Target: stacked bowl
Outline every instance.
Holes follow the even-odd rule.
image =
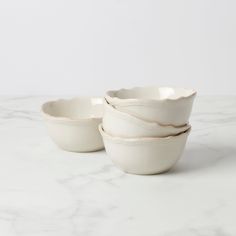
[[[155,174],[167,171],[174,166],[180,157],[184,149],[191,127],[188,122],[191,112],[194,99],[197,92],[191,89],[166,87],[136,87],[131,89],[123,89],[115,91],[107,91],[105,98],[105,109],[103,118],[103,122],[99,127],[100,131],[102,135],[106,151],[116,165],[125,172],[135,174]]]

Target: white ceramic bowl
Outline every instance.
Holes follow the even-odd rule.
[[[106,94],[105,99],[118,110],[124,112],[128,113],[141,119],[152,122],[157,122],[162,125],[182,126],[188,123],[191,112],[194,99],[196,95],[196,91],[189,89],[180,88],[164,87],[137,87],[130,89],[123,89],[115,91],[108,91]]]
[[[112,160],[114,164],[127,173],[144,175],[149,174],[156,174],[164,172],[168,170],[175,165],[181,156],[185,146],[188,135],[189,135],[190,129],[176,136],[171,136],[163,138],[133,138],[131,139],[115,137],[108,134],[103,130],[102,125],[100,125],[99,129],[103,137],[104,142],[106,151]]]
[[[189,129],[191,125],[187,125],[180,127],[168,126],[164,126],[160,125],[156,122],[148,122],[123,112],[117,110],[111,105],[105,102],[105,107],[103,119],[103,127],[105,131],[113,136],[128,138],[149,137],[164,137],[172,135],[176,135],[185,131]]]
[[[50,135],[53,141],[61,148],[68,151],[81,152],[87,152],[99,150],[104,148],[103,141],[98,129],[98,125],[102,122],[103,108],[103,98],[89,98],[81,97],[68,100],[63,100],[51,101],[43,104],[42,109],[42,113],[44,118]]]

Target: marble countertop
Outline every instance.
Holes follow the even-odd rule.
[[[193,128],[187,143],[184,155],[173,170],[165,174],[149,176],[141,176],[125,174],[114,166],[104,151],[84,154],[66,152],[57,148],[48,136],[41,118],[39,110],[42,103],[51,98],[43,97],[0,97],[0,236],[131,236],[236,236],[236,230],[236,97],[227,97],[198,97],[195,102],[191,122]]]

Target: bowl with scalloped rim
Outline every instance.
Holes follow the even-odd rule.
[[[132,138],[124,138],[113,136],[104,131],[101,123],[99,129],[101,133],[103,138],[106,151],[108,155],[116,166],[125,172],[135,174],[145,175],[162,173],[172,168],[180,158],[184,150],[186,144],[187,138],[190,132],[191,128],[180,134],[174,136],[170,136],[162,138],[158,137]]]
[[[90,152],[100,150],[104,148],[103,141],[99,131],[98,126],[102,121],[103,111],[103,98],[83,97],[78,97],[71,99],[61,99],[54,101],[49,101],[42,105],[42,113],[50,136],[53,141],[61,148],[68,151],[79,152]]]
[[[191,125],[187,124],[180,127],[176,127],[169,125],[164,126],[159,124],[156,122],[150,122],[143,120],[124,112],[119,111],[111,105],[104,101],[104,107],[103,126],[104,130],[108,133],[114,136],[122,137],[127,138],[150,137],[164,137],[172,135],[176,135],[185,131],[189,129]]]
[[[192,89],[169,87],[158,87],[155,86],[151,87],[137,87],[129,89],[124,89],[109,91],[106,94],[105,99],[113,106],[118,110],[129,114],[146,121],[153,122],[157,122],[162,125],[183,126],[188,124],[190,115],[191,114],[193,102],[196,95],[196,91]]]

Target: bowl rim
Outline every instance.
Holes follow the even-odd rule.
[[[197,92],[195,89],[182,87],[170,86],[134,86],[136,87],[127,88],[123,88],[116,90],[108,90],[106,93],[105,98],[109,100],[119,102],[119,103],[138,102],[142,101],[143,102],[174,102],[176,101],[188,99],[196,96]],[[120,98],[116,96],[115,95],[117,92],[130,91],[140,89],[150,89],[152,88],[161,89],[165,89],[165,88],[169,89],[173,89],[175,90],[180,89],[192,92],[190,94],[185,96],[183,95],[180,96],[176,98],[169,98],[157,99],[139,98]],[[113,95],[114,93],[114,96],[111,95]]]
[[[169,128],[178,129],[183,128],[187,128],[184,130],[188,130],[191,127],[189,123],[183,124],[185,125],[178,126],[170,124],[161,124],[160,122],[154,121],[150,121],[143,119],[139,118],[136,116],[130,114],[126,112],[121,111],[118,109],[113,105],[106,100],[106,98],[104,98],[104,104],[105,114],[107,109],[111,110],[108,112],[113,112],[118,114],[123,117],[121,118],[123,119],[127,118],[128,119],[132,119],[132,121],[138,124],[142,124],[144,126],[148,126],[148,129],[155,127]]]
[[[67,98],[60,98],[55,100],[51,100],[46,102],[41,105],[41,113],[45,119],[46,118],[48,120],[70,122],[81,122],[96,121],[100,121],[102,120],[102,116],[100,117],[96,117],[78,118],[70,118],[66,116],[54,116],[45,111],[46,106],[50,104],[64,102],[72,102],[76,100],[84,99],[93,100],[100,100],[103,107],[104,100],[103,97],[94,97],[84,96],[80,96],[78,97],[74,97],[66,99]]]
[[[161,141],[165,141],[178,138],[185,135],[189,135],[192,128],[190,125],[190,128],[185,131],[175,135],[171,135],[164,137],[147,137],[131,138],[127,138],[115,136],[112,135],[107,133],[103,128],[103,125],[101,124],[100,123],[98,127],[102,137],[103,137],[117,143],[132,144],[139,143],[145,143],[154,141],[155,142],[159,140]]]

